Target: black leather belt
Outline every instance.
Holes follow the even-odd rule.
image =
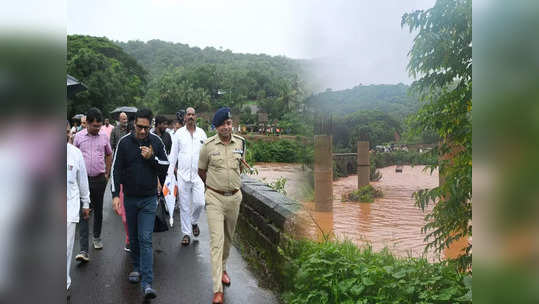
[[[240,190],[238,189],[237,189],[229,191],[222,191],[214,189],[208,186],[205,186],[209,189],[215,192],[224,196],[231,196],[235,194]]]

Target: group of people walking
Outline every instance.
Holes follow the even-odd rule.
[[[93,212],[93,249],[102,250],[104,246],[101,236],[103,213],[103,196],[109,179],[113,199],[112,206],[115,212],[120,215],[126,229],[125,250],[129,252],[132,269],[126,277],[131,283],[140,283],[145,299],[155,298],[157,293],[153,286],[153,258],[152,237],[158,199],[162,192],[167,176],[177,180],[181,228],[181,245],[188,246],[192,239],[200,236],[199,218],[205,206],[209,229],[213,290],[213,303],[223,303],[223,285],[228,286],[231,282],[226,270],[226,264],[239,212],[242,195],[240,190],[242,166],[245,154],[245,139],[232,133],[232,119],[230,109],[225,107],[218,110],[213,117],[212,123],[218,134],[207,139],[205,131],[196,126],[196,110],[190,107],[185,110],[184,126],[171,132],[166,127],[166,119],[157,115],[152,132],[153,113],[147,109],[140,109],[136,112],[133,127],[128,127],[127,114],[120,114],[118,126],[103,133],[103,116],[100,110],[91,107],[86,116],[86,129],[81,129],[72,139],[69,121],[67,129],[67,288],[69,293],[71,281],[69,273],[77,222],[79,226],[80,253],[74,258],[81,263],[89,263],[89,217]],[[174,225],[172,217],[174,210],[169,207],[170,225]]]

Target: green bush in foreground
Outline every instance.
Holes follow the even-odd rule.
[[[365,186],[364,186],[359,189],[355,190],[350,193],[343,195],[343,197],[342,201],[365,202],[373,202],[375,198],[379,198],[384,196],[381,190],[375,188],[371,185],[367,185]]]
[[[286,282],[283,297],[284,302],[289,304],[328,303],[471,303],[471,277],[457,272],[454,265],[444,262],[431,264],[427,260],[420,258],[397,258],[390,254],[387,249],[375,254],[370,247],[360,249],[349,241],[342,242],[326,241],[321,243],[305,240],[300,241],[291,241],[284,250],[286,255],[291,257],[284,270]]]

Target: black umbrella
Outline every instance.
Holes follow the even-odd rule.
[[[80,120],[84,115],[85,114],[77,114],[73,116],[72,119],[76,120]]]
[[[67,74],[67,97],[70,98],[74,97],[76,94],[82,91],[87,90],[86,86],[71,75]]]
[[[125,112],[127,115],[129,120],[133,120],[136,112],[137,112],[137,108],[135,107],[125,106],[121,106],[123,107],[119,107],[110,112],[112,114],[112,118],[115,120],[118,120],[119,118],[119,114],[123,112]]]

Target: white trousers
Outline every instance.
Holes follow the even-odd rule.
[[[77,223],[73,222],[67,222],[67,269],[67,288],[68,290],[71,284],[70,271],[70,267],[71,263],[74,244],[76,227]]]
[[[202,210],[205,204],[204,191],[204,184],[200,179],[193,182],[184,181],[181,177],[178,180],[178,188],[180,204],[181,228],[182,234],[192,236],[192,225],[197,224]]]

